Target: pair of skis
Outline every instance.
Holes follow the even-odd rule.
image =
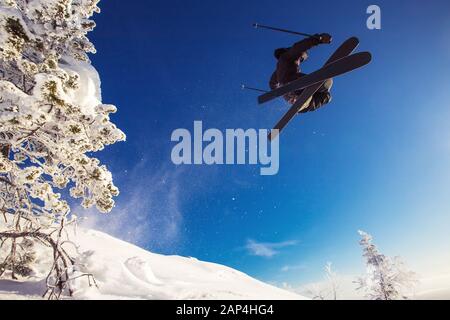
[[[355,36],[345,41],[334,53],[325,64],[324,67],[310,74],[304,76],[283,86],[258,97],[259,104],[267,102],[293,91],[304,89],[303,91],[289,110],[277,124],[271,134],[268,135],[269,140],[275,139],[284,127],[302,110],[308,107],[312,97],[322,86],[326,80],[346,73],[368,64],[371,60],[371,54],[367,52],[352,54],[359,44],[359,41]]]

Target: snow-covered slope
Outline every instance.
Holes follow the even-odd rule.
[[[74,299],[306,299],[301,296],[269,285],[256,280],[236,270],[217,264],[202,262],[196,259],[176,256],[165,256],[152,253],[98,231],[83,229],[78,229],[74,238],[79,246],[79,259],[94,276],[99,288],[89,286],[86,278],[76,279],[75,290]],[[38,251],[38,264],[34,279],[25,281],[12,281],[8,279],[0,279],[0,299],[38,299],[44,291],[45,285],[43,280],[51,260],[50,252]]]

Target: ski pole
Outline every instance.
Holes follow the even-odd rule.
[[[269,91],[261,89],[250,87],[249,87],[245,85],[241,85],[241,89],[244,90],[244,89],[254,91],[266,93],[270,92]]]
[[[315,37],[315,36],[310,34],[299,32],[289,30],[285,29],[277,28],[263,25],[257,24],[259,23],[254,23],[253,26],[255,29],[259,28],[271,30],[276,31],[293,34],[308,37]]]

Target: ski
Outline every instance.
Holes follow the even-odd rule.
[[[259,104],[267,102],[290,92],[303,89],[312,85],[346,73],[368,64],[371,60],[371,54],[368,52],[360,52],[342,58],[329,64],[322,68],[314,72],[304,76],[284,86],[262,95],[258,99]]]
[[[351,54],[358,47],[359,43],[359,39],[356,37],[351,37],[342,43],[331,56],[324,65],[325,66],[342,58]]]
[[[270,132],[267,138],[271,141],[277,137],[283,129],[298,113],[300,111],[308,106],[312,99],[312,97],[323,84],[323,82],[316,84],[305,89],[302,93],[297,100],[288,111],[274,127],[277,131]]]
[[[320,88],[324,82],[320,82],[305,89],[299,97],[296,102],[277,124],[276,123],[274,134],[270,133],[268,137],[269,140],[272,140],[278,136],[279,134],[288,123],[296,114],[303,109],[308,106],[311,101],[312,97]],[[325,64],[325,66],[331,63],[351,54],[359,45],[359,41],[357,37],[352,37],[345,41],[332,55]]]

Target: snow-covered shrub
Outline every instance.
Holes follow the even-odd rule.
[[[314,300],[338,300],[339,283],[338,274],[334,270],[331,262],[327,262],[324,268],[325,274],[324,281],[319,283],[314,283],[307,286],[305,291],[306,295],[310,297]]]
[[[95,53],[95,48],[85,35],[96,26],[90,18],[94,12],[99,12],[98,0],[0,0],[0,213],[9,224],[10,230],[0,230],[0,241],[5,249],[6,238],[10,241],[9,259],[19,259],[18,244],[20,240],[36,238],[51,246],[63,256],[64,262],[55,258],[55,265],[50,274],[56,275],[54,287],[58,287],[62,292],[63,282],[67,282],[72,261],[61,247],[62,227],[68,223],[67,218],[70,208],[57,189],[69,188],[71,197],[80,198],[85,209],[94,206],[103,213],[109,212],[114,206],[113,198],[120,193],[113,183],[111,172],[91,154],[124,139],[125,135],[110,120],[110,114],[116,112],[116,107],[101,103],[100,81],[96,70],[91,66],[87,53]],[[15,263],[4,261],[3,268],[13,268],[12,275],[19,272],[14,269]],[[50,235],[40,231],[58,225],[58,230]]]

